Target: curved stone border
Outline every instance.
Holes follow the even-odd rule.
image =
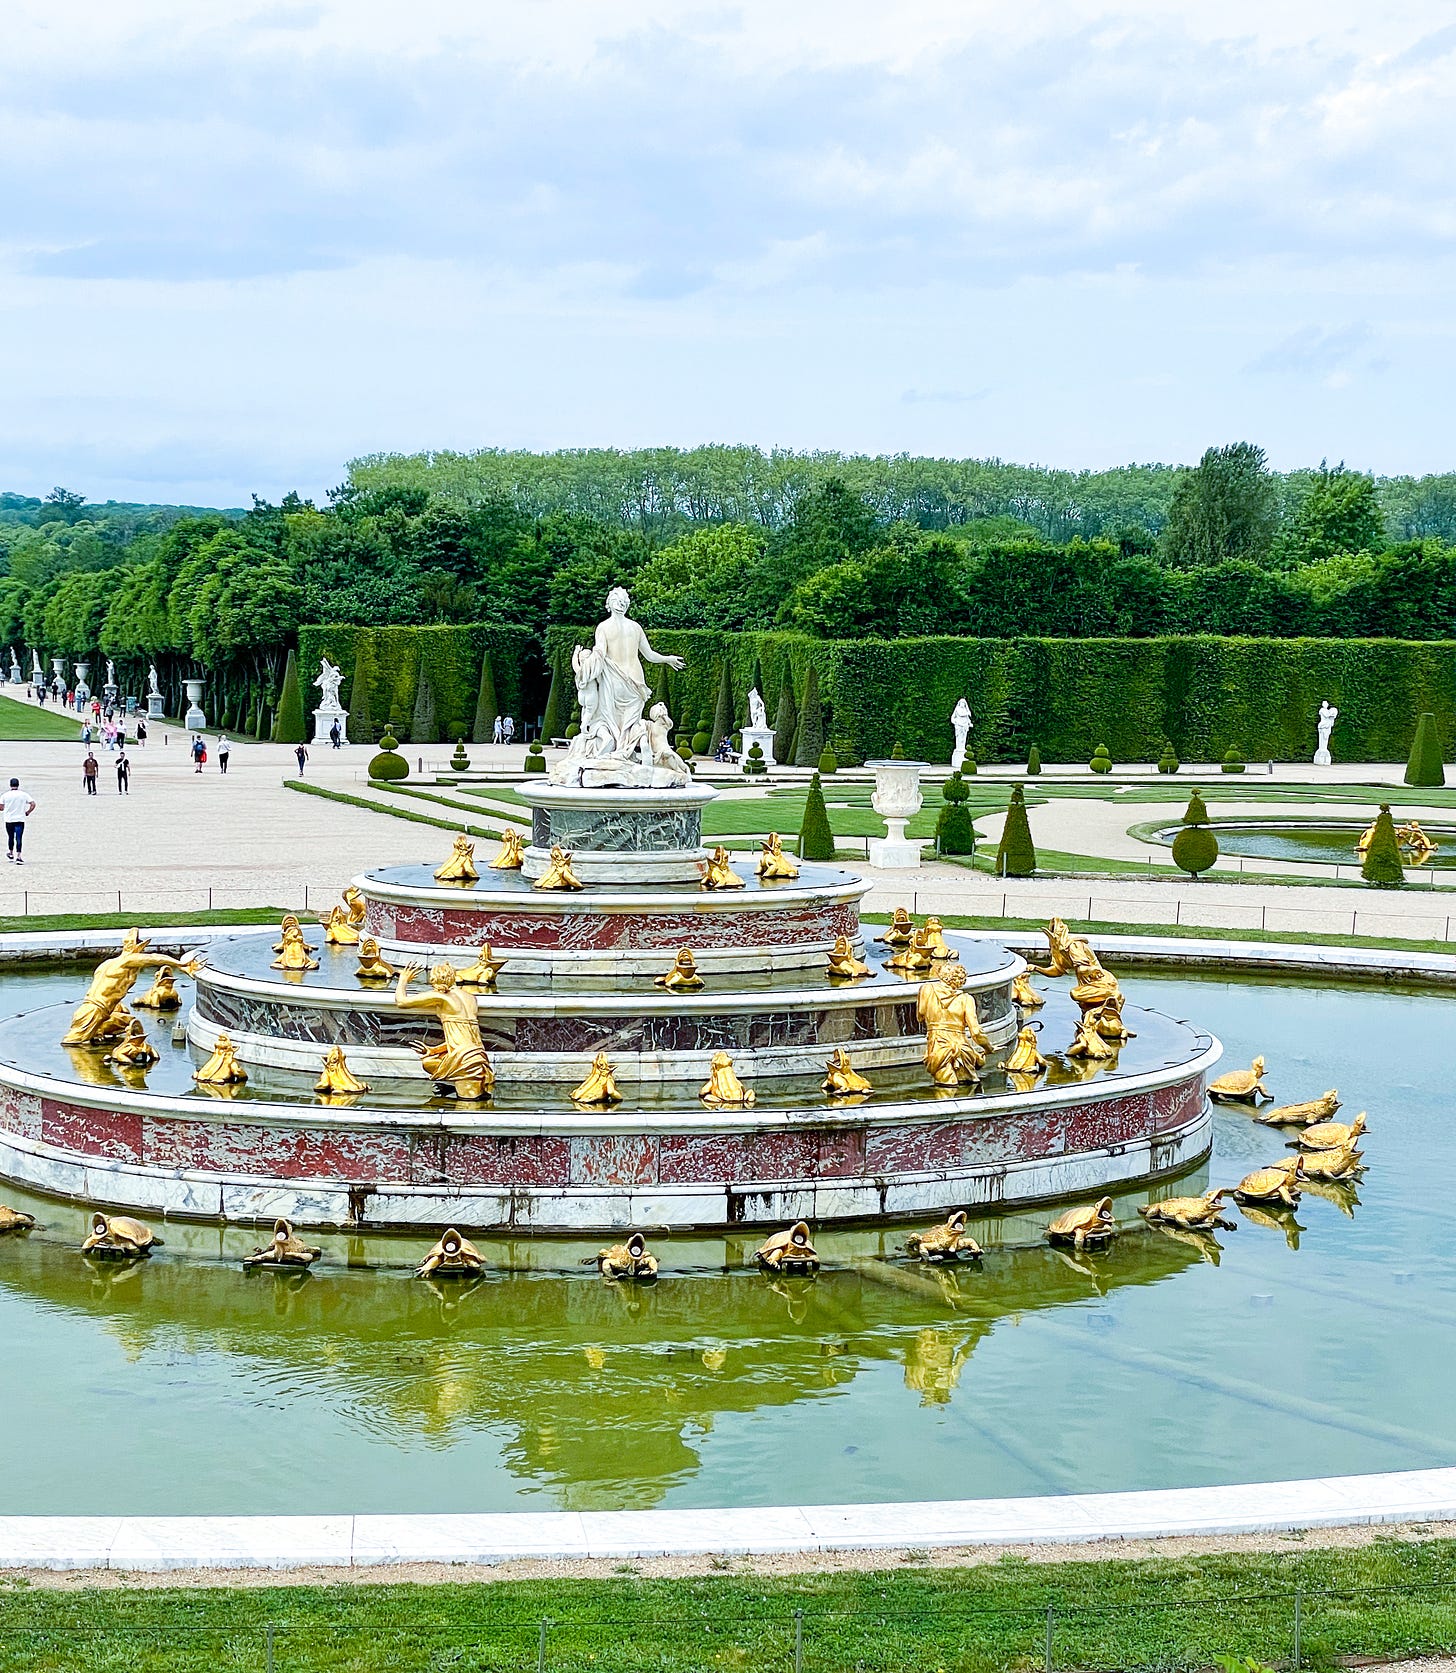
[[[508,1512],[471,1514],[167,1517],[0,1517],[0,1568],[162,1570],[321,1567],[359,1568],[408,1563],[490,1564],[519,1559],[584,1559],[1021,1545],[1286,1531],[1305,1528],[1456,1520],[1456,1467],[1404,1472],[1168,1490],[909,1503],[606,1512]]]

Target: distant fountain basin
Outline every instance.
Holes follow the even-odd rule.
[[[1212,821],[1209,828],[1214,832],[1223,856],[1358,868],[1361,860],[1355,845],[1370,821],[1303,820],[1272,818],[1265,820]],[[1440,871],[1456,868],[1456,826],[1421,821],[1423,829],[1439,847],[1436,853],[1421,861],[1407,856],[1407,865],[1413,869]],[[1173,822],[1148,833],[1144,839],[1170,847],[1182,826]]]

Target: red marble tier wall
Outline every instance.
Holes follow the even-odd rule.
[[[737,949],[828,942],[843,934],[852,938],[859,932],[858,908],[853,902],[748,911],[539,912],[402,905],[370,900],[366,912],[366,932],[383,940],[470,947],[486,943],[505,952],[515,949],[543,951],[663,950],[690,944],[696,949]]]
[[[234,1119],[208,1120],[106,1110],[0,1089],[0,1128],[68,1152],[155,1167],[280,1179],[385,1184],[445,1183],[465,1187],[529,1187],[681,1185],[861,1178],[984,1167],[1111,1148],[1169,1132],[1192,1120],[1203,1105],[1202,1078],[1197,1076],[1172,1086],[1048,1110],[1033,1108],[980,1117],[952,1115],[941,1121],[876,1123],[869,1114],[861,1124],[819,1128],[805,1124],[738,1133],[526,1134],[519,1137],[397,1129],[267,1126]]]

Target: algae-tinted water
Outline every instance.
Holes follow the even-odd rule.
[[[1068,1258],[1036,1244],[1046,1212],[979,1223],[983,1266],[943,1276],[893,1261],[904,1230],[827,1232],[817,1240],[831,1267],[816,1280],[773,1283],[743,1267],[757,1238],[656,1240],[665,1274],[650,1292],[609,1287],[578,1263],[592,1245],[541,1240],[483,1244],[497,1272],[472,1289],[433,1288],[408,1276],[425,1241],[320,1236],[328,1259],[305,1278],[242,1273],[235,1262],[258,1239],[251,1230],[166,1226],[167,1248],[141,1268],[94,1271],[76,1254],[82,1211],[43,1203],[44,1234],[0,1240],[0,1340],[5,1346],[5,1422],[0,1428],[0,1510],[11,1512],[255,1512],[593,1508],[929,1498],[1161,1486],[1450,1464],[1456,1457],[1449,1208],[1456,1158],[1445,1094],[1443,1032],[1456,1001],[1436,994],[1132,975],[1128,995],[1221,1036],[1230,1067],[1262,1051],[1281,1102],[1339,1087],[1347,1115],[1369,1108],[1368,1171],[1355,1206],[1307,1195],[1293,1228],[1240,1221],[1212,1250],[1141,1229],[1129,1195],[1117,1207],[1131,1228],[1104,1257]],[[1214,1159],[1179,1190],[1226,1182],[1283,1153],[1283,1137],[1234,1110],[1219,1113]],[[53,1001],[52,978],[6,980],[13,1008]]]

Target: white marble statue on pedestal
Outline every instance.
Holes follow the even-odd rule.
[[[9,675],[10,683],[17,685],[23,684],[23,676],[18,656],[13,647],[10,651],[11,666]]]
[[[964,765],[967,750],[968,734],[973,725],[972,714],[967,700],[963,696],[957,703],[949,720],[954,734],[954,747],[950,763],[952,771],[959,771]]]
[[[1332,765],[1332,758],[1329,747],[1332,730],[1340,711],[1327,700],[1322,700],[1317,720],[1318,746],[1313,758],[1313,765],[1328,766]]]
[[[320,672],[311,683],[319,688],[321,693],[320,705],[314,710],[315,730],[312,741],[315,746],[333,743],[333,730],[337,725],[339,745],[346,744],[348,715],[342,706],[339,695],[343,676],[340,669],[325,656],[321,660]]]
[[[757,730],[767,729],[768,725],[765,703],[757,688],[751,688],[748,694],[749,724],[750,728]]]
[[[640,624],[628,618],[629,594],[618,586],[607,597],[608,616],[596,629],[593,645],[574,649],[572,663],[581,714],[580,731],[549,776],[552,783],[597,788],[629,787],[664,788],[687,784],[690,776],[686,765],[669,746],[672,722],[664,704],[656,704],[646,720],[643,710],[651,694],[643,676],[642,660],[683,669],[682,658],[655,652]]]
[[[755,744],[759,746],[766,768],[777,765],[774,752],[775,730],[769,726],[764,700],[756,688],[751,688],[748,695],[749,724],[742,729],[742,756],[746,763]]]
[[[149,665],[148,676],[148,687],[147,696],[152,697],[161,697],[158,673],[154,663]]]

